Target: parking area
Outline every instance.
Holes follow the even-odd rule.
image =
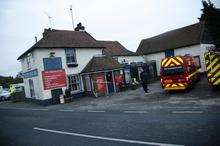
[[[161,87],[159,81],[149,84],[150,93],[145,94],[142,87],[135,90],[129,90],[122,92],[112,94],[112,95],[95,98],[93,97],[86,97],[75,99],[73,102],[64,104],[54,105],[49,106],[45,107],[40,106],[33,103],[23,103],[25,102],[11,103],[10,101],[1,103],[0,104],[1,107],[29,108],[45,108],[53,110],[61,109],[68,110],[78,110],[82,111],[87,110],[107,110],[111,111],[118,110],[155,110],[168,108],[195,108],[199,107],[204,108],[218,108],[220,105],[220,90],[213,90],[208,84],[206,78],[202,78],[201,81],[196,84],[194,88],[188,91],[182,92],[166,93]]]

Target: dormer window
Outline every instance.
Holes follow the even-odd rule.
[[[74,67],[78,66],[76,58],[76,52],[74,48],[69,48],[65,49],[66,58],[66,62],[68,67]]]

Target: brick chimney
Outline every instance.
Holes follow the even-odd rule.
[[[45,37],[53,30],[50,28],[46,29],[45,27],[43,34],[42,33],[43,37]]]

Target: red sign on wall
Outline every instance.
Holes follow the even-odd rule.
[[[66,79],[66,77],[65,70],[61,69],[63,70],[58,70],[46,71],[42,71],[42,76],[43,80],[44,90],[47,90],[56,88],[63,87],[67,86]]]

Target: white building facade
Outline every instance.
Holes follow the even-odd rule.
[[[22,73],[24,81],[25,95],[27,99],[31,99],[41,101],[46,101],[50,104],[53,99],[53,96],[57,96],[60,94],[64,94],[66,89],[71,89],[71,93],[76,95],[84,92],[83,84],[80,73],[92,58],[93,56],[102,54],[103,47],[97,43],[96,43],[94,38],[93,38],[85,32],[66,31],[62,31],[56,30],[55,33],[51,32],[48,37],[52,37],[54,35],[68,35],[72,35],[72,37],[87,37],[87,42],[80,44],[80,42],[72,42],[72,38],[70,41],[71,45],[66,47],[58,47],[57,48],[58,44],[53,44],[49,47],[42,47],[48,45],[53,38],[49,38],[44,37],[31,48],[19,57],[18,60],[20,60],[22,68]],[[62,42],[59,44],[63,45]],[[42,44],[46,42],[46,44]],[[91,44],[90,46],[87,44]]]

